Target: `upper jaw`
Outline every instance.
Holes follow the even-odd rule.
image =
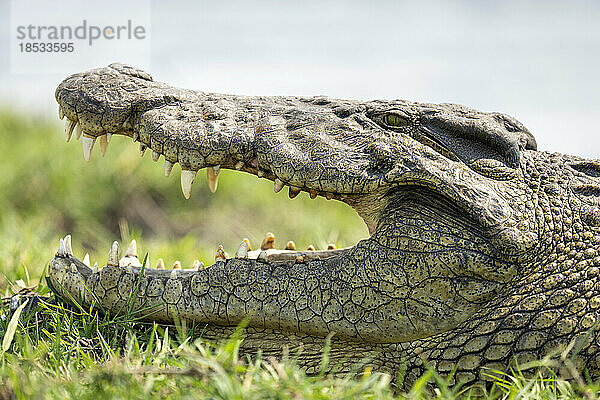
[[[210,190],[216,190],[220,168],[242,170],[273,181],[276,193],[285,186],[289,186],[289,196],[293,198],[301,191],[305,191],[313,198],[320,196],[342,200],[356,195],[372,193],[385,183],[385,176],[379,171],[370,151],[367,139],[357,149],[345,144],[327,131],[343,130],[354,133],[354,138],[368,138],[352,118],[346,120],[335,115],[331,107],[296,98],[289,107],[284,99],[273,98],[214,95],[175,88],[154,81],[142,71],[118,64],[73,75],[67,78],[57,87],[56,94],[61,119],[66,116],[65,135],[68,142],[75,131],[78,138],[83,135],[84,158],[88,161],[96,141],[103,155],[113,134],[127,135],[139,142],[142,155],[146,149],[151,150],[154,162],[162,155],[165,161],[165,174],[169,175],[174,163],[180,163],[182,170],[182,192],[187,199],[198,170],[206,167]],[[302,133],[302,124],[298,119],[305,118],[319,129]],[[291,116],[300,104],[307,107],[304,115]]]
[[[386,202],[385,197],[394,187],[406,185],[422,185],[434,189],[467,209],[483,226],[491,228],[505,225],[512,217],[511,205],[494,189],[498,184],[476,172],[459,160],[453,160],[406,134],[383,129],[367,116],[375,109],[389,108],[393,102],[373,104],[339,100],[215,95],[175,88],[156,82],[145,72],[119,64],[74,75],[64,80],[55,91],[60,108],[59,115],[67,117],[66,136],[68,141],[74,129],[83,135],[84,158],[89,159],[91,150],[98,137],[101,151],[105,153],[111,133],[124,134],[140,142],[141,152],[151,149],[154,162],[163,154],[165,161],[165,174],[169,175],[174,164],[180,163],[182,192],[188,199],[198,170],[206,167],[209,186],[212,191],[216,191],[220,168],[227,168],[245,171],[273,181],[276,192],[288,185],[290,198],[305,190],[312,198],[319,196],[344,201],[355,208],[373,232]],[[417,103],[395,102],[421,120],[452,111],[460,116],[465,110],[456,111],[451,106],[421,105]],[[469,127],[469,122],[463,118],[450,116],[454,131]],[[505,135],[509,155],[514,164],[515,142],[512,137]],[[488,127],[496,122],[484,113],[476,113]]]

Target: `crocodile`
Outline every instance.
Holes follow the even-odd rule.
[[[210,190],[217,189],[219,171],[223,168],[246,172],[274,182],[275,193],[287,185],[292,199],[301,192],[347,203],[363,218],[370,236],[349,248],[308,251],[273,249],[268,237],[259,250],[251,251],[245,240],[231,258],[219,247],[213,266],[195,262],[191,268],[166,269],[160,261],[155,269],[141,265],[133,241],[121,259],[118,241],[113,243],[103,268],[74,257],[70,235],[60,240],[58,252],[48,265],[47,279],[59,298],[82,302],[86,307],[95,304],[111,314],[122,312],[128,304],[150,321],[173,323],[184,320],[205,325],[203,336],[209,339],[228,338],[240,323],[245,323],[243,350],[265,354],[295,353],[307,373],[318,373],[324,346],[328,343],[329,366],[337,372],[356,371],[358,365],[402,377],[403,385],[410,385],[431,368],[454,383],[485,384],[494,378],[492,371],[502,371],[547,357],[567,357],[572,368],[555,367],[571,377],[579,372],[593,379],[600,378],[600,335],[594,330],[600,315],[600,161],[538,150],[534,136],[517,119],[498,112],[482,112],[456,104],[431,104],[397,100],[360,101],[313,97],[225,95],[177,88],[156,81],[144,70],[118,63],[72,75],[60,83],[55,93],[67,140],[81,137],[86,161],[96,141],[104,154],[112,135],[125,135],[140,143],[141,152],[150,148],[154,162],[163,156],[166,176],[180,163],[182,194],[188,199],[198,170],[206,168]]]

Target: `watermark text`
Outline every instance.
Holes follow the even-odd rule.
[[[117,61],[148,67],[150,62],[150,0],[130,0],[125,2],[114,0],[93,1],[89,0],[62,0],[58,3],[46,0],[11,0],[11,27],[10,31],[11,49],[11,71],[15,73],[46,73],[70,71],[105,65]]]

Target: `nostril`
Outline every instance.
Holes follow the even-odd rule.
[[[154,81],[151,75],[144,71],[128,65],[120,63],[113,63],[108,66],[120,73],[126,74],[131,76],[149,81]]]

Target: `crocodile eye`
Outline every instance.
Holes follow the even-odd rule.
[[[386,114],[384,117],[384,123],[389,126],[397,127],[404,126],[408,124],[408,120],[396,114],[389,113],[391,114]]]

